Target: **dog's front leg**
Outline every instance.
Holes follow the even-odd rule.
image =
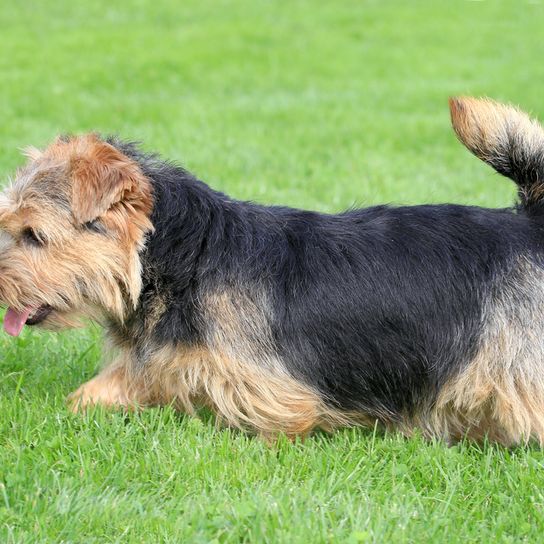
[[[137,403],[137,399],[130,394],[129,383],[127,376],[127,369],[124,362],[115,361],[103,370],[96,376],[82,385],[75,391],[68,396],[68,401],[70,409],[74,412],[82,411],[89,406],[99,405],[107,407],[116,407],[133,408]]]

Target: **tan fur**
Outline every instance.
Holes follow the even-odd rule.
[[[146,390],[155,393],[157,397],[150,400],[157,402],[173,401],[177,406],[190,413],[194,412],[195,406],[202,405],[212,408],[226,424],[255,431],[268,438],[281,431],[290,436],[301,435],[324,423],[328,411],[323,405],[318,395],[286,374],[276,374],[233,359],[223,353],[200,348],[190,350],[163,348],[152,357],[153,375]]]
[[[282,431],[289,437],[303,436],[317,427],[328,430],[351,423],[346,417],[325,405],[317,393],[298,382],[286,373],[278,374],[233,360],[224,354],[201,347],[164,347],[155,351],[143,369],[134,368],[129,351],[111,367],[79,388],[70,398],[73,409],[77,410],[93,404],[127,406],[173,405],[186,413],[195,414],[198,408],[207,407],[213,410],[219,417],[218,421],[230,426],[253,431],[270,441]]]
[[[236,290],[210,295],[204,303],[208,334],[207,346],[169,346],[153,349],[143,367],[134,364],[134,358],[128,349],[124,354],[128,395],[132,403],[142,405],[172,405],[193,415],[199,407],[208,407],[218,415],[220,421],[230,426],[250,430],[270,440],[281,431],[290,437],[306,434],[316,427],[331,430],[336,427],[352,423],[352,419],[328,407],[317,392],[290,376],[279,360],[273,356],[267,317],[267,304],[262,294],[254,293],[254,299]],[[107,381],[110,371],[105,369],[106,380],[98,380],[109,392]],[[156,308],[159,315],[163,306],[159,301]],[[102,393],[97,391],[97,402],[101,403]],[[91,392],[96,390],[91,379]]]
[[[489,99],[478,99],[470,97],[450,98],[450,108],[452,125],[460,141],[475,155],[492,166],[504,175],[511,169],[509,161],[528,163],[541,156],[541,151],[544,147],[544,130],[538,121],[530,118],[527,114],[512,106],[499,103]],[[544,185],[537,180],[533,180],[518,187],[525,201],[529,202],[540,200],[544,193]]]
[[[93,405],[100,405],[106,407],[120,407],[131,408],[135,407],[134,399],[129,397],[128,381],[126,374],[126,366],[116,363],[106,369],[98,375],[81,386],[68,397],[69,406],[74,413]]]
[[[24,156],[28,158],[33,161],[35,161],[42,157],[42,151],[37,148],[33,146],[27,146],[21,150]]]
[[[271,314],[270,305],[263,290],[246,288],[237,288],[209,294],[202,302],[203,310],[205,315],[207,343],[213,349],[224,351],[232,358],[248,362],[255,361],[267,369],[284,371],[283,365],[277,358],[272,343],[272,334],[269,326]]]
[[[522,260],[517,268],[500,281],[488,308],[484,335],[478,352],[467,368],[448,382],[441,391],[436,402],[430,410],[425,410],[413,421],[408,421],[405,430],[415,426],[423,427],[425,434],[455,441],[465,436],[478,440],[487,436],[492,440],[510,445],[534,439],[544,443],[544,305],[544,272]]]
[[[18,173],[16,182],[0,198],[0,228],[2,232],[0,263],[0,299],[19,310],[26,306],[50,305],[56,309],[46,324],[52,328],[75,324],[74,318],[94,306],[122,320],[128,306],[136,304],[141,288],[141,273],[138,253],[142,248],[146,233],[152,229],[149,217],[152,206],[151,186],[137,165],[93,134],[64,140],[58,140],[42,153],[32,149],[30,163]],[[84,229],[81,224],[99,217],[108,230],[109,236],[101,236]],[[45,244],[41,248],[25,246],[24,233],[30,227]]]
[[[495,149],[506,145],[510,133],[516,133],[523,134],[528,142],[540,148],[544,139],[544,131],[541,126],[536,120],[532,120],[527,114],[512,106],[499,103],[489,99],[480,99],[469,97],[456,97],[449,100],[452,123],[454,129],[461,142],[480,158],[486,160]]]

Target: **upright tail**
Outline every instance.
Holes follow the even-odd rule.
[[[529,211],[536,212],[544,207],[544,129],[538,122],[516,108],[487,99],[479,99],[468,97],[451,98],[449,102],[453,127],[459,139],[471,152],[494,168],[499,173],[512,179],[517,185],[521,203]]]

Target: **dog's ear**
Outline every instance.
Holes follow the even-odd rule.
[[[149,182],[142,172],[137,163],[127,157],[112,145],[101,140],[95,135],[86,136],[71,160],[70,165],[72,188],[72,212],[77,222],[81,224],[91,221],[102,215],[115,205],[122,204],[128,209],[149,214],[151,207],[151,191]]]

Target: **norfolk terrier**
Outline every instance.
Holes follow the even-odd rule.
[[[60,137],[45,150],[27,149],[28,162],[0,197],[0,300],[6,307],[4,331],[17,337],[25,325],[56,329],[74,326],[87,317],[102,324],[115,354],[100,373],[69,396],[75,410],[94,404],[129,408],[171,404],[188,413],[207,406],[227,425],[249,430],[264,437],[305,435],[315,428],[378,424],[409,434],[416,428],[425,436],[454,441],[466,436],[511,444],[544,439],[544,129],[519,110],[484,99],[462,98],[450,100],[452,123],[459,139],[476,155],[518,185],[519,202],[510,209],[489,209],[456,205],[378,206],[331,215],[239,201],[213,190],[185,170],[122,140],[91,135]]]

